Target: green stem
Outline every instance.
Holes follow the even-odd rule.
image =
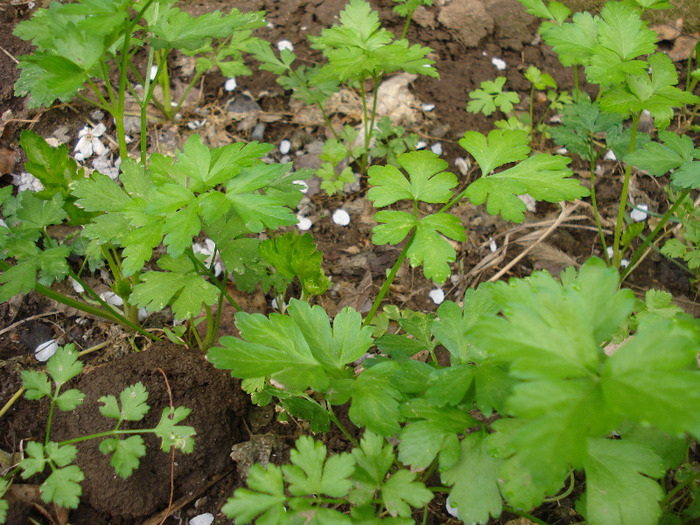
[[[365,83],[366,77],[362,77],[359,82],[361,98],[362,102],[363,114],[363,128],[365,133],[364,142],[364,147],[363,156],[365,167],[366,169],[367,163],[367,151],[368,153],[370,139],[368,125],[369,125],[365,87],[364,85]],[[376,99],[376,92],[375,97]]]
[[[624,224],[624,216],[627,200],[631,175],[631,164],[627,164],[625,170],[625,176],[621,195],[617,221],[614,233],[613,250],[613,259],[612,263],[615,268],[619,268],[622,255],[620,248],[620,243],[622,231]],[[635,149],[638,124],[641,113],[641,111],[633,116],[632,129],[629,152],[632,153]]]
[[[58,397],[62,383],[56,385],[56,389],[52,397],[47,422],[45,439],[44,446],[46,447],[50,440],[50,433],[52,421],[53,414],[56,401]]]
[[[415,232],[414,232],[404,247],[399,256],[399,257],[392,268],[389,275],[382,286],[368,314],[363,322],[363,327],[370,324],[374,316],[396,275],[401,265],[406,257],[407,253],[415,238]]]
[[[415,9],[409,12],[406,18],[406,21],[401,34],[400,39],[400,40],[404,40],[406,38],[410,23],[412,21],[412,17],[415,11]]]
[[[354,447],[359,448],[360,445],[341,423],[337,417],[334,413],[331,405],[327,402],[327,411],[330,418],[352,444]],[[319,403],[308,396],[302,396],[305,398],[318,404]]]
[[[554,502],[558,502],[567,497],[573,492],[575,485],[575,478],[573,470],[570,473],[570,483],[568,488],[562,493],[552,497],[543,499],[543,502],[548,503]]]
[[[207,352],[209,345],[209,341],[213,338],[214,328],[214,322],[212,313],[210,305],[205,304],[206,320],[206,333],[204,341],[202,347],[200,347],[200,351]],[[222,297],[220,293],[220,302]]]
[[[205,271],[212,280],[213,284],[218,288],[232,306],[238,311],[243,311],[226,290],[226,286],[225,283],[220,282],[218,278],[214,274],[213,270],[208,267],[196,257],[192,249],[190,247],[186,252],[188,256],[198,268]],[[214,264],[216,253],[214,253],[212,257],[212,265]]]
[[[579,85],[578,65],[575,64],[573,69],[574,73],[574,91],[575,95],[574,98],[577,102],[578,101],[580,96]]]
[[[155,433],[155,429],[142,429],[122,430],[116,430],[107,431],[95,434],[88,435],[74,438],[64,441],[58,443],[59,446],[76,443],[98,438],[117,435],[137,434],[148,433]]]
[[[635,251],[634,255],[631,259],[629,264],[621,276],[621,281],[625,279],[628,275],[645,250],[656,237],[661,230],[673,215],[678,208],[690,193],[691,189],[686,189],[681,193],[672,206],[668,209],[652,232],[647,237],[639,248]]]
[[[590,166],[591,186],[591,201],[594,212],[594,218],[598,230],[605,259],[608,265],[610,264],[610,259],[607,250],[607,246],[600,219],[597,203],[595,185],[595,159],[593,159]]]
[[[209,325],[208,328],[207,336],[204,343],[205,346],[204,351],[208,350],[212,345],[215,337],[218,332],[219,327],[222,314],[223,301],[224,297],[223,293],[219,293],[219,299],[217,309],[216,317],[213,325],[210,330]]]
[[[534,83],[531,88],[530,94],[529,111],[529,118],[530,131],[531,133],[534,128],[534,119],[533,115],[534,105],[534,96],[535,88]]]
[[[700,478],[700,472],[695,472],[690,476],[667,493],[667,495],[661,500],[660,505],[662,508],[666,506],[673,500],[677,493]]]

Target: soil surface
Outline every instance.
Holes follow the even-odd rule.
[[[0,305],[0,407],[21,387],[21,371],[38,366],[32,354],[37,345],[53,337],[83,350],[108,341],[108,348],[85,355],[86,371],[70,385],[86,392],[86,402],[74,413],[56,416],[51,438],[62,439],[108,429],[95,400],[140,381],[147,387],[151,409],[144,424],[155,425],[172,392],[172,404],[194,410],[184,422],[197,429],[196,447],[191,455],[162,453],[157,438],[145,438],[150,452],[130,479],[120,480],[93,441],[80,444],[78,462],[86,476],[81,507],[69,514],[71,524],[158,524],[173,509],[165,524],[185,523],[188,517],[211,511],[223,525],[228,523],[219,510],[244,477],[229,456],[234,443],[253,443],[246,456],[284,463],[294,438],[305,429],[302,424],[275,422],[273,409],[253,408],[237,382],[211,367],[198,352],[165,343],[149,343],[31,293]],[[509,89],[520,92],[520,110],[529,105],[529,85],[523,74],[530,64],[553,76],[561,90],[573,89],[573,72],[563,68],[537,35],[538,21],[526,13],[517,0],[451,0],[418,10],[408,32],[409,41],[430,47],[440,79],[421,77],[408,84],[418,103],[433,104],[435,109],[413,111],[401,124],[431,146],[439,142],[453,172],[460,173],[455,159],[469,157],[457,142],[467,130],[491,131],[494,120],[467,112],[468,93],[484,82],[505,74]],[[237,78],[238,87],[232,94],[224,90],[225,79],[218,73],[207,75],[178,123],[157,123],[150,138],[150,149],[171,152],[197,132],[211,147],[252,138],[262,130],[262,140],[277,145],[284,139],[291,141],[291,158],[275,150],[276,160],[292,160],[296,168],[318,168],[320,149],[328,132],[317,114],[291,100],[269,72],[259,71],[251,58],[252,76]],[[374,212],[363,181],[339,195],[328,197],[313,179],[298,212],[312,220],[311,232],[324,257],[324,269],[334,285],[318,302],[332,315],[347,305],[366,313],[402,246],[374,246],[370,239]],[[79,103],[61,104],[42,112],[28,110],[24,99],[13,96],[13,84],[19,75],[13,58],[31,52],[31,46],[10,34],[16,23],[29,17],[36,6],[20,1],[0,4],[0,163],[3,186],[21,172],[25,158],[18,145],[19,133],[24,127],[74,146],[79,128],[102,120],[113,135],[113,123]],[[458,247],[452,277],[443,288],[447,300],[460,301],[466,289],[491,278],[542,234],[560,214],[558,206],[540,203],[521,226],[505,222],[468,203],[453,209],[467,229],[467,241]],[[290,40],[301,63],[315,63],[320,55],[309,48],[306,38],[337,22],[346,0],[184,0],[180,7],[195,14],[238,7],[242,11],[266,10],[268,26],[257,34],[270,41]],[[550,236],[499,278],[527,275],[542,267],[556,273],[602,252],[589,203],[582,201]],[[651,287],[670,291],[682,307],[697,316],[694,287],[685,271],[654,253],[634,271],[627,285],[641,295]],[[42,439],[48,405],[19,399],[0,420],[0,450],[18,452],[26,439]],[[437,308],[427,293],[436,286],[407,265],[400,269],[386,303],[428,312]],[[602,161],[596,188],[604,220],[615,218],[622,173],[616,161]],[[663,180],[634,175],[630,198],[663,214],[666,204]],[[574,511],[572,498],[538,509],[534,514],[552,524],[573,523],[581,519]],[[13,499],[9,524],[49,523],[39,506]],[[389,31],[399,35],[405,21],[392,11],[392,0],[371,0]],[[269,313],[271,297],[230,291],[246,311]],[[358,124],[358,101],[348,96],[332,115],[336,124]],[[438,497],[431,503],[428,523],[458,523],[445,512],[444,501]],[[333,452],[345,450],[349,446],[337,429],[321,437]],[[188,81],[187,61],[180,57],[171,73],[175,84]],[[236,335],[231,308],[224,311],[220,335]],[[335,225],[330,216],[339,207],[351,214],[350,227]],[[535,118],[547,117],[543,101],[535,102]],[[479,174],[472,166],[462,180],[464,186]],[[169,319],[158,318],[147,321],[152,327],[163,326]],[[532,147],[548,152],[555,146],[545,141]],[[250,119],[239,119],[241,108],[253,108]],[[495,58],[505,61],[506,69],[500,72],[491,61]],[[506,513],[493,523],[506,524],[515,517]],[[573,166],[589,186],[584,166]],[[10,153],[20,153],[19,161],[10,160]],[[353,428],[341,410],[339,416]]]

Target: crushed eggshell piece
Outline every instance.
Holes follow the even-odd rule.
[[[340,207],[333,213],[332,218],[334,223],[341,226],[345,226],[349,225],[350,221],[350,217],[348,213]]]

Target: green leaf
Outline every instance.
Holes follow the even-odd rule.
[[[373,186],[368,193],[368,199],[374,202],[374,207],[384,207],[403,199],[409,199],[431,203],[446,203],[452,195],[451,189],[457,185],[457,179],[455,175],[444,171],[448,166],[447,162],[441,159],[435,154],[429,151],[411,151],[397,156],[398,164],[409,174],[409,181],[395,166],[372,166],[369,170],[369,184]]]
[[[598,40],[598,26],[600,22],[600,18],[587,12],[574,13],[571,23],[554,24],[546,22],[542,24],[540,31],[545,41],[559,56],[560,62],[566,67],[574,65],[588,65]]]
[[[98,172],[94,171],[89,178],[84,178],[71,184],[72,193],[77,199],[76,203],[89,212],[119,212],[123,211],[124,207],[132,201],[129,195],[113,180],[109,177]]]
[[[421,507],[429,502],[433,497],[432,493],[427,489],[423,483],[414,480],[417,475],[407,470],[399,470],[388,479],[381,487],[382,501],[389,514],[394,517],[398,516],[407,518],[411,516],[411,507]]]
[[[469,288],[465,293],[463,303],[463,310],[456,304],[450,301],[443,302],[437,310],[437,318],[432,325],[432,333],[438,340],[450,353],[453,359],[452,363],[466,363],[473,360],[479,360],[467,337],[467,331],[476,324],[482,315],[496,313],[499,309],[493,299],[490,286],[482,285],[475,289]]]
[[[412,215],[406,212],[400,211],[391,211],[383,210],[376,213],[374,218],[379,223],[384,223],[374,227],[372,240],[373,244],[378,245],[389,243],[390,244],[397,244],[403,241],[409,233],[418,223],[417,219]]]
[[[326,494],[332,497],[342,498],[347,494],[352,485],[351,476],[354,469],[354,461],[352,455],[346,453],[336,454],[326,459],[327,451],[324,444],[314,441],[310,436],[302,436],[295,442],[295,447],[290,454],[290,460],[292,464],[283,467],[284,476],[289,485],[289,491],[294,496],[304,496],[314,494]]]
[[[422,263],[424,267],[424,275],[438,284],[442,284],[452,274],[448,263],[456,261],[456,252],[452,246],[442,235],[457,241],[466,241],[466,236],[459,217],[445,213],[437,213],[422,218],[417,225],[414,240],[412,244],[407,251],[407,256],[412,267],[417,267]]]
[[[482,81],[480,88],[468,93],[471,99],[468,103],[467,110],[472,113],[482,113],[486,116],[491,115],[497,109],[506,114],[512,112],[514,104],[520,103],[519,95],[515,92],[503,92],[503,87],[506,81],[506,77],[499,77],[493,81]]]
[[[51,395],[51,385],[46,374],[45,373],[33,370],[22,370],[22,385],[25,390],[25,398],[32,400],[36,400],[48,395]]]
[[[530,151],[527,132],[523,131],[499,130],[492,130],[487,137],[477,131],[467,131],[463,138],[459,140],[459,144],[473,156],[481,168],[482,176],[488,175],[496,168],[505,164],[526,159]]]
[[[696,436],[700,434],[700,376],[695,361],[696,342],[692,333],[667,320],[648,318],[641,323],[635,336],[627,342],[608,360],[602,373],[602,389],[608,403],[626,417],[641,424],[652,424],[665,432],[676,433],[688,432]],[[684,402],[679,405],[680,397]]]
[[[121,409],[120,410],[115,397],[110,395],[99,397],[98,402],[105,404],[99,408],[103,416],[116,419],[120,421],[126,420],[131,421],[138,421],[142,419],[148,411],[150,407],[145,403],[148,397],[148,393],[142,383],[139,382],[126,388],[120,393]]]
[[[470,185],[465,194],[475,205],[480,205],[488,199],[486,210],[493,215],[500,214],[504,219],[516,222],[523,222],[526,206],[518,196],[527,193],[535,199],[556,202],[580,198],[588,195],[589,191],[578,180],[571,178],[572,172],[566,165],[570,162],[568,158],[543,154],[537,154],[504,171],[480,178]]]
[[[325,292],[330,284],[321,267],[322,263],[322,253],[317,250],[312,236],[308,233],[301,235],[295,232],[288,232],[283,235],[261,242],[258,249],[261,256],[277,270],[287,281],[291,282],[297,276],[305,292],[310,295],[320,295]]]
[[[17,218],[21,221],[20,227],[22,230],[35,229],[42,230],[48,226],[61,223],[67,216],[63,208],[64,198],[59,194],[54,195],[50,200],[43,200],[37,196],[33,192],[25,191],[19,194],[18,199],[19,206],[16,213]]]
[[[589,523],[603,523],[611,525],[625,525],[631,523],[642,525],[656,525],[661,512],[659,505],[663,492],[659,483],[650,478],[660,478],[664,473],[660,458],[647,447],[630,442],[602,439],[591,439],[584,465],[586,476],[586,491],[576,507]]]
[[[76,446],[69,444],[62,446],[54,442],[49,442],[44,449],[48,460],[54,462],[57,466],[62,467],[66,466],[73,462],[76,459],[78,451]]]
[[[549,88],[557,90],[557,85],[552,76],[539,70],[536,66],[530,64],[524,76],[529,81],[530,81],[534,88],[538,90],[545,90]]]
[[[394,461],[394,452],[393,447],[389,444],[379,435],[370,431],[366,431],[363,436],[360,442],[360,447],[352,449],[352,455],[355,460],[356,466],[355,473],[352,477],[369,486],[371,492],[380,487]]]
[[[460,408],[448,407],[438,408],[421,399],[414,399],[402,405],[401,412],[407,419],[412,420],[399,432],[399,459],[404,463],[418,470],[426,469],[443,449],[449,446],[459,434],[464,433],[468,427],[473,426],[477,422]]]
[[[47,460],[44,458],[44,448],[41,443],[33,441],[29,441],[25,447],[26,457],[18,464],[22,469],[22,478],[27,479],[36,474],[43,472]]]
[[[352,384],[351,390],[352,402],[349,412],[350,419],[358,426],[366,426],[369,430],[382,436],[390,436],[395,434],[400,430],[399,423],[402,419],[399,408],[400,393],[387,377],[387,373],[397,365],[391,362],[385,362],[364,371]]]
[[[59,409],[63,411],[72,411],[83,402],[85,395],[79,390],[75,389],[71,389],[61,393],[56,399],[56,403]]]
[[[282,470],[277,466],[271,463],[265,468],[256,463],[249,470],[247,483],[250,488],[238,488],[222,509],[222,512],[228,517],[233,519],[238,523],[249,523],[259,516],[258,523],[282,523],[286,513],[284,505],[287,499],[285,494]]]
[[[659,138],[663,143],[650,142],[626,156],[625,161],[643,170],[647,171],[654,176],[661,176],[673,170],[671,175],[672,187],[677,188],[693,188],[700,187],[700,162],[693,159],[700,159],[700,149],[696,149],[691,138],[686,135],[678,135],[672,132],[660,131]]]
[[[194,270],[186,271],[173,270],[166,272],[151,271],[143,274],[139,283],[134,287],[130,297],[130,302],[139,307],[144,307],[151,312],[160,311],[168,305],[172,305],[173,313],[177,319],[189,319],[199,314],[202,310],[202,304],[211,305],[217,302],[219,295],[219,289],[207,281]],[[171,268],[167,266],[173,261],[165,256],[159,261],[159,265],[164,266],[166,270]],[[184,255],[181,260],[187,260]]]
[[[495,458],[489,453],[483,432],[470,434],[461,442],[458,462],[441,474],[441,481],[451,487],[450,496],[452,505],[457,507],[459,519],[466,523],[483,524],[489,522],[489,516],[496,518],[502,513],[502,501],[498,485],[499,479],[499,469],[503,460]]]
[[[678,81],[676,71],[672,61],[665,53],[655,53],[648,58],[648,65],[651,71],[651,75],[646,73],[646,67],[644,72],[627,75],[626,83],[613,86],[602,96],[600,102],[602,108],[626,116],[633,115],[645,110],[649,111],[659,129],[665,129],[673,116],[673,107],[683,107],[688,104],[696,104],[700,102],[700,98],[692,94],[675,87]]]
[[[40,485],[41,499],[47,503],[54,503],[62,507],[69,508],[77,508],[82,492],[80,482],[84,480],[84,474],[77,465],[71,465],[66,467],[54,470],[44,482]]]
[[[16,264],[3,272],[0,276],[0,284],[3,284],[0,288],[0,302],[4,302],[16,295],[22,293],[26,293],[34,288],[36,283],[37,261],[35,260],[24,260]]]
[[[110,463],[114,468],[116,473],[124,479],[128,478],[134,470],[139,468],[139,458],[146,455],[146,448],[142,436],[135,435],[125,439],[113,438],[107,438],[101,441],[99,447],[100,451],[104,454],[112,454]]]
[[[78,353],[75,349],[75,345],[71,343],[59,348],[53,356],[47,361],[47,369],[53,380],[59,386],[81,373],[84,364],[78,360]]]
[[[185,453],[191,453],[194,446],[194,435],[197,433],[193,427],[181,425],[176,425],[188,416],[191,410],[184,407],[178,407],[174,408],[164,408],[161,415],[161,419],[157,426],[154,430],[154,434],[161,439],[161,449],[165,452],[169,452],[172,446]]]

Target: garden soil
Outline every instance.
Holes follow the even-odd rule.
[[[192,455],[162,453],[157,438],[145,438],[150,451],[131,479],[121,481],[93,442],[80,443],[78,461],[86,476],[82,505],[67,518],[61,509],[45,508],[37,498],[35,484],[14,497],[8,523],[20,525],[33,519],[40,523],[108,524],[181,524],[194,515],[211,511],[220,523],[233,523],[220,513],[221,506],[244,478],[245,466],[254,461],[284,462],[295,437],[309,431],[304,422],[277,422],[274,408],[253,407],[237,382],[209,365],[200,353],[167,343],[152,344],[31,293],[0,305],[0,407],[21,387],[21,370],[39,367],[31,353],[38,344],[52,337],[75,344],[81,351],[108,341],[106,348],[85,355],[85,372],[71,384],[85,392],[87,401],[73,414],[57,414],[52,430],[53,440],[106,430],[108,425],[98,412],[97,398],[141,381],[148,390],[151,409],[144,423],[153,426],[170,402],[193,409],[184,423],[196,427],[196,446]],[[560,67],[555,55],[537,36],[538,20],[527,14],[516,0],[444,0],[418,10],[408,33],[409,41],[430,47],[440,80],[425,77],[403,81],[404,91],[387,99],[389,104],[407,92],[413,96],[401,124],[431,146],[439,142],[453,172],[460,173],[454,159],[469,157],[457,143],[467,129],[488,133],[494,120],[466,112],[468,93],[485,81],[506,74],[509,88],[520,93],[522,110],[530,103],[525,71],[531,64],[552,75],[561,90],[573,89],[573,73]],[[316,113],[291,100],[269,72],[258,71],[251,59],[252,76],[240,77],[235,92],[226,92],[220,73],[207,75],[177,123],[158,123],[152,131],[148,148],[171,153],[195,131],[214,147],[262,132],[262,140],[278,145],[285,138],[292,143],[291,159],[297,168],[318,168],[320,147],[328,132]],[[569,205],[568,216],[544,241],[500,276],[500,270],[547,231],[562,210],[541,202],[535,212],[528,212],[524,225],[515,225],[490,216],[480,207],[464,204],[454,209],[467,230],[467,241],[457,247],[457,261],[444,291],[448,300],[459,301],[467,288],[494,277],[524,276],[541,267],[554,272],[602,254],[589,204]],[[374,246],[371,242],[373,212],[364,181],[331,198],[319,189],[319,180],[313,180],[299,211],[313,221],[311,232],[324,255],[324,268],[334,285],[318,302],[332,314],[349,305],[365,314],[402,246]],[[26,127],[74,146],[79,128],[100,118],[80,103],[61,104],[44,111],[28,110],[24,99],[13,96],[13,84],[18,76],[15,58],[31,51],[31,46],[10,34],[16,23],[30,17],[35,2],[14,0],[0,4],[0,164],[3,186],[22,171],[23,155],[18,146],[19,132]],[[180,7],[194,14],[237,7],[243,11],[266,10],[268,25],[258,35],[271,41],[290,40],[301,63],[314,64],[320,56],[309,48],[306,38],[337,22],[346,0],[184,0]],[[651,287],[671,292],[682,307],[697,315],[694,292],[688,275],[672,263],[652,253],[626,283],[641,295]],[[48,406],[20,398],[0,420],[0,450],[17,453],[28,439],[42,439]],[[424,278],[421,271],[405,266],[400,269],[387,301],[400,307],[432,312],[437,308],[427,294],[435,285]],[[611,220],[616,215],[615,200],[621,188],[621,169],[615,161],[605,161],[596,187],[603,217]],[[663,213],[664,181],[635,175],[631,190],[631,199]],[[552,524],[573,523],[581,519],[573,510],[574,496],[536,510],[534,514]],[[336,125],[357,125],[358,101],[348,92],[332,113]],[[248,296],[230,290],[245,311],[270,313],[270,298],[259,292]],[[392,0],[371,0],[387,28],[399,35],[404,21],[392,11]],[[444,500],[438,497],[430,505],[427,523],[457,523],[444,511]],[[337,430],[320,437],[333,452],[348,450],[349,444]],[[188,80],[188,61],[181,56],[171,73],[175,84]],[[232,309],[223,311],[221,335],[236,335]],[[340,207],[350,214],[350,227],[338,226],[330,217]],[[535,118],[546,117],[544,100],[535,100]],[[461,179],[463,187],[479,175],[472,166]],[[154,329],[169,320],[154,316],[146,322]],[[573,166],[576,173],[590,186],[584,166]],[[533,148],[550,151],[554,146],[545,140]],[[493,523],[511,523],[515,516],[505,514]],[[237,450],[237,463],[230,459],[231,446],[243,443]],[[505,61],[506,71],[496,69],[493,58]],[[344,411],[338,415],[356,433]],[[275,149],[277,160],[288,160]],[[114,125],[104,118],[110,134]]]

